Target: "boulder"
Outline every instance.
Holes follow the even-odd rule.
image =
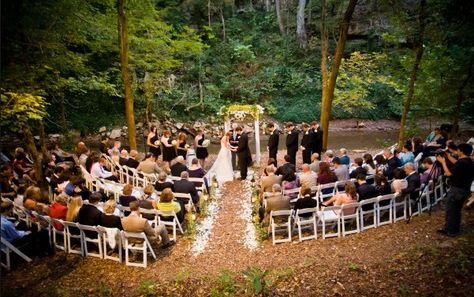
[[[176,123],[175,126],[177,129],[181,129],[184,125],[183,123]]]
[[[105,130],[107,130],[105,126],[101,126],[103,127],[100,127],[98,131],[99,133],[103,133],[107,131]]]
[[[109,137],[111,139],[115,139],[120,137],[122,133],[121,129],[119,128],[115,129],[114,129],[110,132]]]
[[[143,123],[142,122],[138,122],[136,125],[136,129],[140,129],[143,128]]]

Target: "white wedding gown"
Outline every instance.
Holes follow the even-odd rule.
[[[228,181],[232,181],[234,177],[234,174],[232,166],[232,159],[231,152],[229,146],[228,138],[225,135],[221,140],[221,148],[218,154],[217,158],[211,168],[208,172],[208,177],[211,181],[213,176],[215,176],[217,181],[220,185]]]

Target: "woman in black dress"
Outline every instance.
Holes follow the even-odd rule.
[[[186,142],[186,134],[185,134],[181,132],[181,133],[178,134],[177,141],[177,147],[176,145],[177,155],[180,156],[184,156],[182,157],[186,160],[187,151]]]
[[[157,128],[154,124],[150,127],[150,131],[147,137],[147,143],[149,150],[149,152],[153,154],[153,155],[156,162],[158,158],[160,154],[161,156],[161,151]]]
[[[198,132],[197,136],[195,137],[196,155],[196,156],[199,160],[202,168],[204,168],[205,160],[208,156],[208,154],[207,147],[202,146],[203,143],[205,139],[204,133],[202,129],[199,129]]]
[[[162,137],[161,138],[161,142],[163,146],[163,162],[171,162],[176,156],[175,146],[172,143],[171,132],[167,130],[165,130]]]

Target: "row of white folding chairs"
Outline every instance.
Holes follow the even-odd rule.
[[[0,237],[1,241],[0,248],[1,252],[5,254],[5,255],[4,259],[6,260],[0,262],[1,266],[8,270],[12,269],[11,268],[11,254],[15,254],[27,262],[31,262],[33,260],[25,254],[18,248],[14,246],[8,241],[2,237]]]

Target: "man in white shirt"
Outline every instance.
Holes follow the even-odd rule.
[[[315,173],[311,170],[309,165],[307,164],[303,164],[302,167],[302,172],[299,177],[300,183],[302,187],[306,187],[311,189],[311,188],[316,186],[316,179],[317,177]]]
[[[105,169],[106,162],[105,158],[101,157],[98,162],[93,163],[91,167],[91,175],[95,176],[96,177],[114,181],[118,182],[117,174],[115,172],[111,172]]]

